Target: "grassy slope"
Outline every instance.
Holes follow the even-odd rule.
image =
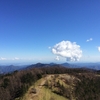
[[[58,75],[48,75],[45,77],[44,77],[36,82],[33,86],[32,85],[22,99],[18,99],[21,100],[70,100],[66,98],[57,94],[52,92],[53,89],[57,89],[54,87],[51,89],[48,88],[44,86],[47,80],[49,82],[52,82],[48,84],[51,85],[51,83],[56,83],[59,79],[60,84],[63,84],[65,88],[66,87],[70,87],[70,85],[65,84],[63,81],[64,77],[65,78],[67,78],[69,80],[73,78],[66,74],[62,74]],[[30,92],[32,88],[34,88],[38,91],[37,92],[36,94],[32,93],[30,93]],[[74,99],[72,96],[73,100],[74,100]],[[61,78],[62,78],[63,78],[62,80]],[[16,100],[18,100],[17,98]]]
[[[58,95],[54,93],[49,89],[43,86],[45,84],[46,80],[51,80],[51,76],[49,75],[46,76],[46,77],[39,80],[32,86],[30,88],[23,98],[19,100],[68,100],[68,99],[62,96]],[[31,89],[35,87],[37,91],[37,93],[35,94],[30,94]]]

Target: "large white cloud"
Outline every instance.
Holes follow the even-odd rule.
[[[79,45],[77,45],[74,41],[73,43],[69,41],[62,41],[57,44],[55,45],[54,46],[52,49],[52,53],[58,56],[57,57],[56,60],[58,57],[59,56],[66,58],[67,61],[79,61],[80,57],[81,59],[82,54],[82,50],[81,50]]]

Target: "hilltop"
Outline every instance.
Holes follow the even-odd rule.
[[[27,68],[23,70],[15,71],[11,73],[5,74],[0,75],[0,99],[3,100],[100,100],[100,78],[100,71],[92,70],[90,70],[86,68],[74,68],[64,67],[60,65],[54,64],[50,66],[48,66],[42,63],[42,67],[37,67],[32,65],[30,68]],[[39,62],[38,66],[40,66],[41,65]]]

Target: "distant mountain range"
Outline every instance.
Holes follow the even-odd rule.
[[[20,70],[24,68],[25,67],[27,66],[21,66],[9,65],[8,66],[4,65],[0,65],[0,74],[4,74],[10,72],[12,72],[16,70]]]
[[[73,65],[77,65],[79,67],[83,67],[92,69],[99,70],[100,70],[100,63],[77,63]]]
[[[100,63],[76,63],[72,64],[66,63],[58,64],[54,63],[46,64],[40,63],[36,63],[38,64],[27,65],[23,65],[19,66],[11,65],[7,66],[1,65],[0,68],[0,74],[2,74],[15,71],[16,70],[23,70],[35,67],[37,68],[42,67],[49,67],[55,65],[59,66],[57,65],[66,67],[71,68],[85,68],[97,70],[100,70]]]

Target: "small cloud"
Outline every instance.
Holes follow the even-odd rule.
[[[7,60],[7,58],[5,58],[1,57],[0,60]]]
[[[58,43],[55,45],[54,46],[52,49],[52,53],[58,56],[55,58],[59,60],[59,59],[58,55],[59,56],[66,58],[67,61],[79,61],[80,57],[81,59],[82,54],[82,50],[81,50],[79,45],[77,45],[74,41],[73,43],[69,41],[60,41],[62,42]]]
[[[51,47],[47,47],[50,49],[51,49]]]
[[[89,42],[93,40],[92,38],[88,39],[87,38],[86,42]]]
[[[100,53],[100,47],[99,45],[98,50]]]
[[[17,57],[15,57],[14,60],[19,60],[19,58]]]
[[[56,55],[56,60],[60,61],[58,60],[60,60],[58,55],[57,57]]]

